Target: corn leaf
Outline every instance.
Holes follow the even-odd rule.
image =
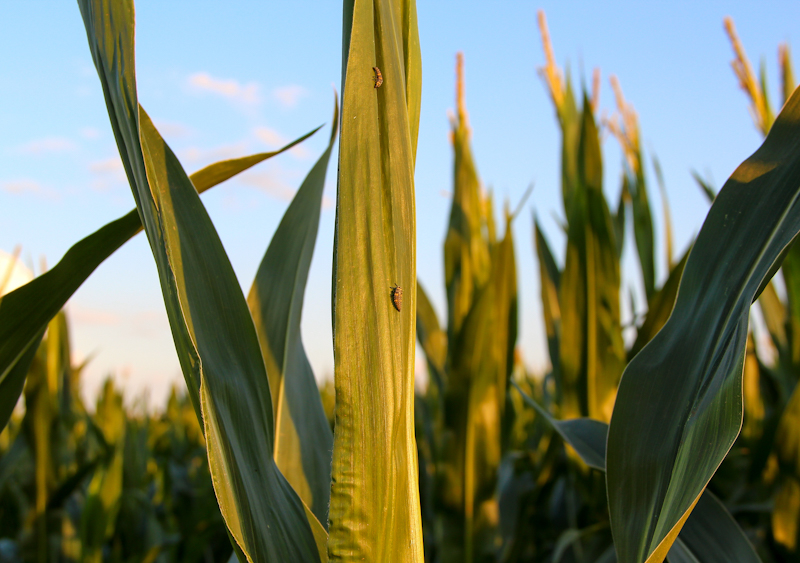
[[[110,453],[92,477],[86,494],[85,507],[81,513],[80,532],[82,562],[99,563],[103,561],[102,550],[104,543],[113,534],[116,524],[116,518],[120,508],[123,486],[123,466],[126,424],[126,415],[122,403],[122,395],[117,392],[109,378],[105,384],[97,403],[95,418],[97,425],[110,449]]]
[[[560,370],[561,313],[559,302],[559,293],[561,273],[556,263],[546,239],[536,218],[534,216],[534,234],[540,274],[540,287],[549,355],[556,386],[556,400],[560,403],[562,396]]]
[[[138,210],[134,209],[122,217],[110,223],[73,245],[54,267],[28,283],[5,295],[0,301],[0,430],[4,428],[21,393],[25,377],[42,334],[50,320],[61,310],[72,295],[101,263],[140,231],[142,226]],[[193,174],[190,178],[198,193],[202,193],[206,190],[260,162],[284,152],[315,133],[319,127],[278,150],[214,163]]]
[[[572,207],[568,212],[567,249],[564,270],[561,276],[559,297],[562,319],[560,349],[560,363],[563,388],[563,416],[572,418],[584,415],[603,420],[610,419],[618,380],[624,365],[624,348],[621,332],[619,305],[620,272],[613,225],[602,188],[602,164],[598,133],[588,100],[584,98],[584,106],[578,154],[578,184],[572,198]]]
[[[418,127],[421,68],[415,4],[413,0],[356,0],[345,2],[343,42],[343,98],[334,253],[334,297],[333,308],[336,408],[328,551],[331,561],[389,561],[422,562],[423,550],[414,423],[414,371],[416,304],[416,248],[414,188],[414,157]],[[378,87],[373,66],[382,72],[383,84]],[[397,297],[396,288],[402,289],[402,304]]]
[[[648,301],[655,292],[655,267],[654,236],[652,218],[644,175],[642,153],[636,152],[637,168],[632,174],[632,180],[629,184],[631,199],[632,218],[634,234],[645,293]]]
[[[504,240],[492,253],[492,268],[488,282],[480,292],[471,311],[465,320],[458,344],[458,352],[452,370],[461,382],[467,382],[467,406],[463,423],[459,425],[459,439],[463,439],[463,478],[465,529],[465,561],[479,560],[488,546],[494,545],[493,534],[498,523],[496,519],[497,509],[493,493],[501,458],[502,426],[508,380],[513,363],[513,351],[517,334],[517,304],[516,269],[511,222],[508,218]]]
[[[672,316],[652,341],[630,362],[621,381],[608,438],[608,462],[607,483],[611,523],[620,562],[662,561],[705,487],[733,443],[742,424],[742,377],[750,305],[776,267],[780,255],[800,229],[800,94],[796,91],[779,116],[763,145],[734,172],[717,197],[688,258]]]
[[[418,280],[417,285],[417,309],[416,330],[418,340],[425,354],[428,363],[429,373],[437,387],[440,395],[445,391],[445,366],[448,344],[446,332],[442,330],[435,312],[422,286]]]
[[[248,297],[248,303],[257,332],[269,379],[275,422],[274,458],[280,470],[323,526],[327,526],[331,476],[330,472],[333,437],[322,404],[316,382],[301,339],[300,324],[307,281],[318,229],[327,167],[338,129],[338,101],[335,100],[332,132],[328,147],[312,169],[294,197],[275,233],[258,270]]]
[[[671,563],[678,561],[712,563],[736,562],[741,563],[760,563],[759,559],[745,534],[721,502],[709,491],[705,491],[669,553],[669,559]],[[608,425],[599,421],[588,418],[565,420],[555,419],[541,406],[521,389],[516,382],[511,382],[527,404],[534,408],[538,414],[554,428],[566,443],[570,445],[588,466],[601,471],[606,470],[606,446]]]
[[[94,62],[102,85],[112,125],[123,162],[155,258],[178,355],[195,409],[202,419],[215,492],[229,532],[248,561],[318,561],[322,558],[311,526],[321,528],[275,465],[272,455],[274,439],[272,405],[267,376],[256,333],[247,305],[225,251],[190,179],[137,102],[134,56],[133,3],[81,0],[80,5]]]
[[[628,353],[628,359],[633,358],[658,332],[666,322],[672,312],[681,278],[689,253],[688,249],[682,258],[673,268],[663,286],[651,297],[647,314],[644,321],[637,332],[637,337]]]

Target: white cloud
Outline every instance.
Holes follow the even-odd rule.
[[[111,326],[120,325],[122,320],[119,314],[109,311],[81,306],[70,304],[69,313],[72,320],[77,323],[92,325]]]
[[[18,147],[18,152],[26,154],[41,154],[49,152],[58,153],[68,152],[76,149],[76,145],[69,139],[62,137],[51,136],[31,141]]]
[[[99,130],[93,127],[85,127],[80,129],[80,135],[84,138],[89,140],[93,140],[98,138],[102,135]]]
[[[27,179],[17,180],[7,181],[0,184],[5,191],[16,194],[29,193],[43,193],[43,187],[37,182]]]
[[[188,83],[191,89],[198,91],[210,92],[223,97],[232,101],[246,105],[257,105],[261,101],[259,85],[253,82],[247,84],[243,84],[233,79],[222,79],[216,78],[205,72],[200,72],[189,76]]]
[[[37,181],[29,179],[8,180],[0,183],[0,189],[10,193],[19,195],[26,194],[33,194],[45,200],[55,201],[60,199],[60,194],[50,189],[46,188]]]
[[[304,87],[297,85],[290,85],[274,89],[272,93],[274,97],[278,100],[281,105],[287,108],[292,108],[296,106],[300,98],[308,96],[308,92]]]
[[[265,127],[257,127],[254,131],[254,135],[271,149],[277,149],[288,144],[289,140],[277,131],[273,129]],[[304,160],[310,157],[309,151],[301,144],[289,149],[289,152],[299,159]]]
[[[278,199],[286,201],[291,201],[294,196],[296,189],[280,178],[280,174],[265,172],[257,172],[253,171],[242,174],[239,178],[239,181],[244,184],[258,189]]]
[[[113,185],[126,183],[126,176],[122,162],[118,155],[104,160],[90,162],[88,167],[94,178],[91,186],[101,191],[105,191]]]
[[[155,120],[154,123],[159,132],[163,135],[175,138],[181,137],[188,137],[191,133],[191,129],[187,126],[178,122],[174,122]]]
[[[180,151],[179,152],[180,159],[185,162],[200,163],[205,165],[222,160],[242,157],[247,155],[247,144],[243,142],[225,145],[212,148],[189,147]]]

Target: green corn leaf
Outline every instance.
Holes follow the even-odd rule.
[[[623,182],[617,207],[617,211],[613,218],[614,229],[617,249],[617,256],[621,258],[624,246],[626,223],[626,208],[630,203],[629,179],[626,173],[623,177]]]
[[[788,327],[789,361],[792,365],[800,365],[800,245],[795,241],[791,245],[782,266],[782,271],[786,289],[788,307],[781,307],[783,314],[789,316],[784,326]],[[768,306],[762,305],[762,310],[767,309],[769,313],[779,314]],[[780,317],[769,320],[773,323],[779,322]],[[765,303],[769,303],[769,295]],[[764,302],[763,295],[760,301]]]
[[[774,449],[782,470],[779,479],[779,485],[774,497],[775,502],[772,514],[772,527],[774,540],[796,556],[800,551],[798,541],[800,537],[800,386],[796,385],[788,402],[780,417],[774,442]]]
[[[334,291],[333,313],[336,404],[328,551],[331,561],[387,561],[422,562],[423,553],[416,445],[414,435],[414,371],[416,304],[416,249],[414,184],[415,153],[421,86],[421,65],[415,4],[413,0],[354,0],[345,2],[343,42],[343,100],[340,145],[333,279]],[[380,69],[384,81],[380,87],[375,84],[373,66]],[[397,298],[396,288],[402,289],[402,305]]]
[[[716,197],[716,194],[711,182],[703,179],[696,171],[692,171],[692,176],[710,203],[713,203]]]
[[[108,379],[98,400],[95,415],[96,423],[112,452],[103,462],[93,476],[87,491],[85,505],[81,514],[80,530],[81,548],[81,560],[91,563],[99,563],[103,561],[102,548],[108,538],[113,534],[116,524],[116,517],[120,508],[123,486],[123,468],[126,422],[126,414],[122,405],[122,395],[115,390],[112,381]]]
[[[425,354],[428,364],[430,376],[437,387],[440,395],[445,392],[445,366],[448,344],[446,332],[441,329],[438,319],[431,303],[419,281],[417,281],[417,309],[416,330],[418,340]]]
[[[585,97],[579,149],[578,172],[578,189],[573,193],[572,208],[568,213],[567,249],[564,270],[561,277],[559,298],[562,318],[560,349],[560,363],[563,393],[562,416],[573,418],[582,415],[604,420],[610,419],[618,380],[624,365],[624,347],[622,339],[619,308],[620,272],[612,221],[602,188],[602,165],[598,131],[595,124],[589,101]]]
[[[463,479],[465,527],[465,561],[479,560],[485,548],[483,544],[491,546],[497,522],[491,518],[498,512],[493,494],[502,452],[502,426],[509,375],[513,365],[513,349],[516,342],[517,320],[516,268],[510,217],[504,239],[492,254],[492,268],[488,282],[478,295],[473,308],[465,320],[459,340],[453,372],[462,385],[466,382],[466,409],[461,411],[463,419],[457,428],[459,454],[463,456]]]
[[[672,269],[666,282],[650,299],[648,312],[643,323],[637,332],[637,337],[628,353],[629,360],[635,356],[658,332],[666,322],[672,312],[684,268],[689,254],[688,249],[682,258]]]
[[[444,249],[445,269],[445,281],[448,303],[448,342],[455,342],[466,317],[473,305],[476,294],[486,282],[490,268],[488,240],[484,238],[481,227],[483,216],[480,185],[469,141],[470,132],[467,123],[466,110],[463,106],[463,99],[459,98],[458,118],[451,124],[454,153],[454,192]],[[451,344],[451,363],[453,349]]]
[[[578,190],[578,172],[579,146],[581,135],[581,113],[577,108],[572,88],[569,71],[568,70],[563,102],[560,108],[556,108],[562,133],[561,175],[561,189],[565,215],[569,221],[569,211],[572,207],[573,194]]]
[[[679,561],[712,563],[761,563],[745,534],[721,502],[707,489],[702,495],[694,510],[669,553],[670,562]],[[606,445],[608,429],[608,424],[588,418],[582,418],[567,420],[557,420],[519,387],[517,383],[512,381],[513,385],[527,403],[555,429],[566,443],[570,445],[587,465],[601,471],[606,470]]]
[[[220,508],[231,535],[248,561],[318,561],[323,559],[324,531],[279,471],[272,456],[274,440],[272,402],[265,368],[254,326],[239,284],[209,217],[190,180],[137,101],[133,44],[133,3],[81,0],[80,5],[92,54],[103,89],[118,146],[157,266],[176,348],[193,404],[204,428],[211,474]]]
[[[312,169],[294,197],[275,233],[258,270],[248,297],[248,303],[257,332],[269,379],[275,419],[274,457],[278,467],[322,525],[327,526],[331,477],[330,473],[333,438],[321,401],[319,391],[301,339],[300,324],[307,280],[318,229],[327,167],[338,129],[338,102],[335,98],[332,132],[328,147]]]
[[[709,481],[736,438],[742,423],[742,376],[750,306],[776,267],[781,254],[800,229],[800,94],[796,91],[774,124],[763,145],[735,171],[716,198],[688,258],[672,315],[654,339],[630,362],[621,381],[609,433],[607,484],[612,531],[621,563],[662,560]]]
[[[643,168],[643,160],[640,152],[635,155],[638,165],[629,184],[631,199],[632,218],[634,234],[645,293],[648,301],[655,292],[655,267],[654,236],[651,212]]]
[[[4,428],[21,393],[26,373],[44,330],[49,322],[64,306],[68,300],[102,262],[140,231],[142,227],[138,210],[134,209],[122,217],[110,223],[73,245],[55,267],[28,283],[5,295],[0,301],[0,430]],[[190,177],[199,194],[260,162],[284,152],[315,133],[317,128],[278,150],[214,163],[200,170]]]
[[[788,44],[779,46],[779,57],[782,88],[782,102],[785,103],[790,97],[795,88],[795,82],[790,50]]]
[[[541,297],[549,354],[556,387],[556,399],[559,403],[562,397],[560,369],[561,314],[559,300],[559,294],[561,273],[556,263],[546,239],[536,218],[534,216],[534,236],[539,266]]]
[[[661,198],[664,221],[664,241],[667,269],[671,272],[674,266],[673,257],[673,236],[671,216],[665,182],[659,160],[654,155],[652,159]]]

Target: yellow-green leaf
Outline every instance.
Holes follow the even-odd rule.
[[[95,65],[99,75],[120,153],[156,263],[176,349],[195,409],[201,415],[206,439],[211,475],[220,508],[232,537],[249,562],[318,561],[322,558],[312,529],[316,519],[310,519],[302,502],[275,465],[272,455],[274,438],[272,405],[267,376],[257,336],[246,302],[214,227],[190,180],[137,101],[133,44],[134,24],[132,3],[100,0],[79,1]]]
[[[333,309],[336,409],[328,549],[330,561],[387,561],[422,562],[423,552],[414,423],[414,371],[416,304],[416,247],[414,185],[414,162],[421,78],[414,0],[355,0],[345,3],[343,43],[343,91],[333,275],[334,295]],[[384,82],[377,88],[373,67],[380,69]],[[396,299],[395,287],[402,289],[402,303]]]
[[[333,438],[321,401],[316,382],[301,339],[300,325],[305,291],[319,224],[326,173],[338,126],[338,102],[335,98],[331,137],[327,148],[310,172],[294,197],[276,231],[258,270],[248,297],[248,303],[257,332],[269,379],[275,422],[274,458],[280,470],[323,526],[327,527],[331,477],[330,473]]]

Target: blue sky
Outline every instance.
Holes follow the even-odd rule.
[[[677,254],[701,227],[708,205],[689,174],[692,168],[712,177],[718,187],[761,142],[748,112],[748,103],[731,70],[732,51],[722,27],[723,16],[731,15],[753,65],[765,60],[774,106],[778,95],[777,45],[784,41],[797,44],[800,4],[793,2],[669,2],[419,2],[418,9],[423,68],[423,94],[416,178],[419,277],[444,318],[442,251],[452,186],[452,160],[446,111],[454,106],[455,52],[465,52],[467,102],[479,175],[500,204],[507,199],[514,207],[531,181],[535,191],[514,224],[519,275],[522,356],[535,371],[547,365],[538,295],[538,271],[531,239],[531,209],[539,216],[559,259],[565,244],[555,221],[562,215],[558,181],[560,136],[551,103],[536,70],[545,63],[536,22],[537,8],[546,12],[558,64],[569,66],[575,84],[601,68],[600,112],[611,116],[615,107],[607,77],[616,75],[639,116],[644,150],[661,160],[674,222]],[[137,72],[140,101],[190,172],[216,160],[271,149],[331,119],[334,87],[339,87],[341,71],[341,5],[335,2],[141,2],[137,3]],[[22,246],[22,259],[38,273],[42,259],[53,266],[72,244],[135,206],[121,167],[77,4],[41,1],[0,3],[0,132],[0,251]],[[135,396],[149,389],[152,404],[160,404],[171,383],[182,381],[147,240],[140,235],[107,261],[76,294],[68,305],[77,355],[94,355],[86,373],[84,392],[91,397],[105,375],[112,374]],[[262,165],[203,196],[245,292],[291,196],[326,145],[327,127],[297,150]],[[329,302],[336,164],[332,161],[304,316],[303,339],[318,378],[333,373]],[[604,135],[605,191],[614,203],[619,192],[622,155],[612,136]],[[647,169],[657,236],[662,241],[663,222],[652,168]],[[624,262],[625,284],[639,290],[629,239]],[[664,252],[659,254],[658,280],[664,279]]]

